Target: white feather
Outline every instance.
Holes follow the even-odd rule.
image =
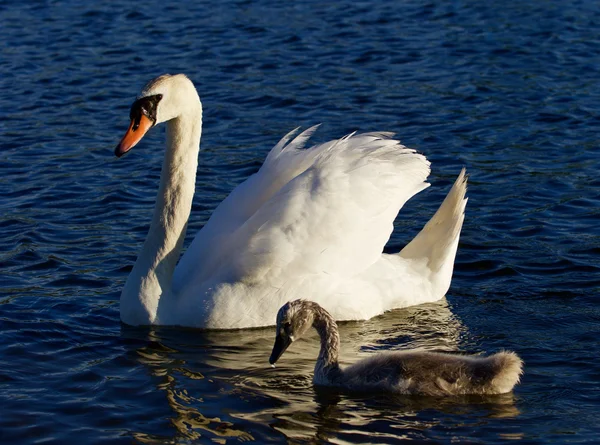
[[[167,122],[167,151],[161,179],[161,190],[155,211],[156,227],[152,225],[147,240],[121,297],[121,318],[129,324],[166,324],[218,329],[242,328],[272,325],[277,308],[287,301],[308,295],[327,309],[339,320],[366,319],[393,308],[436,300],[443,297],[449,286],[464,210],[465,181],[463,172],[436,216],[400,254],[384,255],[382,251],[392,232],[394,219],[407,200],[428,186],[429,163],[424,156],[402,145],[387,132],[354,134],[306,149],[304,145],[318,126],[311,127],[292,139],[297,130],[288,133],[269,153],[261,169],[236,188],[218,207],[173,270],[180,250],[194,190],[193,182],[200,135],[183,131],[201,118],[201,104],[190,81],[188,86],[179,76],[162,77],[145,89],[145,95],[164,94],[157,108],[166,116],[178,116]]]

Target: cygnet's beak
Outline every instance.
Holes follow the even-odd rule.
[[[276,363],[277,361],[289,346],[292,342],[292,340],[289,336],[278,334],[275,340],[275,343],[273,348],[272,353],[269,359],[269,363],[272,365]]]
[[[132,119],[128,130],[120,142],[115,149],[115,156],[120,157],[136,145],[143,137],[149,129],[153,126],[153,122],[145,115],[140,115],[139,117]]]

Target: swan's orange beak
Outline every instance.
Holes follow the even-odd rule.
[[[120,142],[115,149],[115,156],[120,157],[136,145],[143,137],[149,129],[153,126],[153,122],[145,115],[141,115],[138,123],[136,119],[132,119],[128,130]]]

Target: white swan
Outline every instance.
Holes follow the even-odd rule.
[[[393,230],[393,222],[399,210],[408,199],[428,186],[429,163],[424,156],[403,146],[388,133],[354,134],[307,149],[302,148],[316,127],[310,128],[292,140],[293,132],[287,135],[271,150],[259,171],[237,187],[218,207],[178,263],[194,193],[201,129],[202,107],[194,85],[185,75],[163,75],[150,82],[131,107],[131,125],[114,152],[118,157],[131,149],[152,126],[167,122],[167,144],[153,219],[145,242],[122,292],[120,306],[121,321],[131,325],[175,325],[214,329],[246,328],[272,325],[278,307],[300,295],[311,295],[340,320],[367,319],[390,309],[439,300],[449,288],[459,236],[464,217],[466,182],[464,170],[437,212],[420,233],[399,254],[381,254]]]
[[[328,386],[354,391],[373,391],[415,395],[431,395],[500,394],[510,392],[519,381],[522,373],[522,361],[514,352],[504,351],[487,357],[467,356],[421,351],[417,350],[382,353],[369,357],[343,369],[339,365],[338,359],[340,339],[336,322],[328,312],[316,303],[304,300],[294,300],[283,305],[278,312],[276,322],[276,339],[269,362],[274,365],[291,343],[300,338],[310,327],[314,327],[319,334],[321,343],[320,351],[314,371],[314,384]]]

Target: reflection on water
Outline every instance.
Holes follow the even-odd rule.
[[[428,429],[457,415],[468,413],[475,423],[485,423],[486,419],[512,417],[519,415],[512,394],[500,396],[466,396],[451,398],[436,398],[381,395],[370,396],[345,394],[333,390],[312,387],[312,373],[319,347],[315,331],[294,344],[274,369],[267,364],[274,337],[273,328],[251,330],[207,332],[188,329],[155,328],[145,331],[123,327],[123,336],[144,337],[148,345],[136,350],[137,358],[157,380],[156,388],[164,392],[172,413],[170,419],[177,439],[195,440],[206,436],[218,442],[227,438],[242,440],[261,440],[246,430],[245,425],[265,425],[265,431],[259,433],[269,436],[275,431],[292,440],[326,440],[331,437],[358,442],[368,440],[384,441],[392,439],[426,437]],[[440,351],[459,351],[468,331],[450,310],[445,300],[435,303],[388,312],[382,316],[368,321],[342,323],[339,328],[342,341],[341,361],[345,366],[376,351],[415,348]],[[140,431],[133,436],[142,443],[159,443],[167,438]],[[216,405],[231,407],[229,421],[213,415]]]
[[[141,364],[146,365],[153,376],[160,378],[160,383],[156,385],[157,389],[165,392],[168,404],[173,411],[173,415],[170,420],[177,433],[177,439],[197,440],[207,433],[213,437],[213,441],[220,442],[219,438],[235,438],[245,441],[254,439],[250,433],[235,428],[231,422],[226,422],[214,417],[207,417],[200,412],[198,408],[203,402],[202,398],[195,395],[192,389],[188,390],[186,382],[192,382],[206,379],[203,374],[194,370],[193,363],[188,367],[188,360],[182,357],[180,352],[161,343],[161,337],[156,331],[152,330],[147,335],[150,344],[137,350],[138,360]],[[153,444],[164,443],[166,437],[142,432],[134,432],[133,436],[141,443]]]

